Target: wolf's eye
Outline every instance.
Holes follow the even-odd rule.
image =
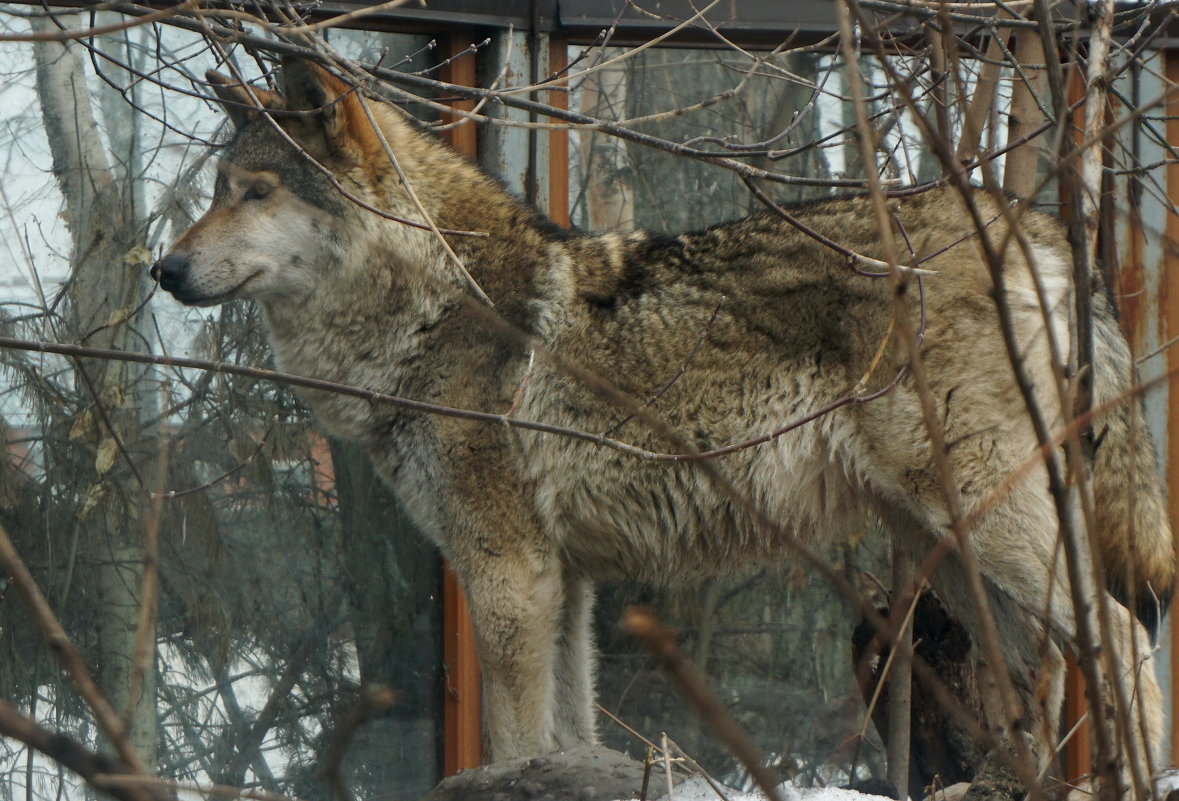
[[[271,182],[263,180],[256,180],[248,185],[243,195],[243,200],[246,201],[264,199],[272,193],[275,187]]]

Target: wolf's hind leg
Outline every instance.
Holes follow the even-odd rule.
[[[982,573],[1029,615],[1042,621],[1051,635],[1076,643],[1077,625],[1056,512],[1049,495],[1043,472],[1039,470],[981,513],[969,535]],[[1102,713],[1114,710],[1116,697],[1107,685],[1116,682],[1128,707],[1129,730],[1121,730],[1113,749],[1119,764],[1123,787],[1132,791],[1134,780],[1149,781],[1148,765],[1158,765],[1163,731],[1162,701],[1150,656],[1150,642],[1145,630],[1125,607],[1106,594],[1112,626],[1110,639],[1105,641],[1097,620],[1097,589],[1087,580],[1084,592],[1086,613],[1103,655],[1102,660],[1106,698]],[[997,481],[980,481],[973,493],[963,493],[965,511],[968,515],[987,503],[985,490],[998,485]],[[1085,580],[1093,575],[1087,548],[1081,548],[1078,574]],[[1106,652],[1112,657],[1107,664],[1104,658]],[[964,467],[957,475],[966,475]]]
[[[1131,790],[1131,766],[1126,764],[1132,753],[1138,762],[1139,775],[1150,790],[1151,771],[1160,768],[1165,725],[1162,694],[1156,678],[1152,647],[1146,630],[1129,610],[1111,597],[1107,599],[1110,613],[1113,642],[1105,647],[1111,652],[1114,676],[1106,677],[1108,681],[1117,682],[1128,705],[1124,721],[1129,731],[1125,731],[1115,718],[1113,730],[1116,738],[1114,750],[1122,763],[1123,783]],[[1107,715],[1116,709],[1113,697],[1108,697],[1104,706]]]

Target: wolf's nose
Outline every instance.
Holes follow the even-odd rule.
[[[150,269],[150,276],[159,283],[163,289],[170,291],[177,287],[182,283],[188,267],[188,258],[179,255],[169,254],[155,263]]]

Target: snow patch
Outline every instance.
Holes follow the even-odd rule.
[[[870,795],[851,790],[835,788],[800,788],[788,782],[777,788],[783,801],[893,801],[882,796]],[[722,801],[721,797],[703,778],[695,777],[674,786],[671,795],[667,795],[662,786],[655,786],[655,779],[653,775],[651,790],[648,795],[663,801]],[[745,792],[722,787],[725,797],[731,801],[767,801],[765,795],[760,792]]]

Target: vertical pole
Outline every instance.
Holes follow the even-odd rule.
[[[888,678],[888,710],[887,777],[904,799],[909,793],[909,773],[911,730],[912,668],[912,625],[905,614],[913,600],[912,560],[906,550],[894,544],[892,558],[892,613],[889,617],[897,623],[895,641],[892,645],[892,661]]]
[[[549,166],[548,212],[553,221],[564,228],[570,226],[569,189],[569,133],[567,129],[555,129],[550,131],[548,152]],[[564,36],[554,33],[549,36],[548,63],[550,74],[560,73],[568,65],[568,45]],[[558,81],[554,83],[561,89],[548,92],[548,103],[557,108],[568,109],[568,81]]]
[[[444,774],[451,775],[461,770],[476,767],[482,762],[482,719],[480,677],[473,628],[465,595],[455,574],[448,567],[444,567],[443,579],[444,681],[443,715],[444,735]],[[446,136],[452,147],[463,156],[475,161],[477,157],[477,127],[472,121],[448,129]],[[451,62],[441,73],[442,81],[465,86],[475,86],[477,81],[475,55],[467,54]],[[448,59],[463,51],[472,41],[472,31],[460,28],[452,30],[442,37],[440,59]],[[454,101],[454,108],[469,110],[473,108],[474,100]]]
[[[480,679],[472,625],[466,599],[455,575],[448,567],[444,567],[443,585],[444,669],[444,774],[451,775],[467,768],[477,767],[482,762],[482,731]]]
[[[440,71],[440,79],[445,82],[458,85],[474,87],[477,83],[476,62],[477,54],[458,55],[474,41],[474,34],[472,29],[457,27],[450,30],[440,38],[441,45],[439,53],[440,60],[455,59]],[[446,130],[445,137],[449,143],[457,152],[473,161],[477,161],[477,126],[472,120]],[[468,111],[473,110],[476,101],[469,99],[460,99],[451,102],[452,108]],[[444,115],[443,123],[449,123],[459,119],[459,115]]]
[[[1087,712],[1085,697],[1086,686],[1084,677],[1073,654],[1069,652],[1066,656],[1065,713],[1065,732],[1072,730]],[[1091,762],[1092,746],[1089,726],[1087,722],[1081,722],[1076,732],[1066,745],[1064,754],[1066,779],[1072,781],[1091,772]]]
[[[1179,335],[1179,257],[1170,246],[1164,248],[1164,277],[1159,292],[1163,327],[1162,340],[1166,341]],[[1169,397],[1167,419],[1166,468],[1170,516],[1172,521],[1179,519],[1179,404]],[[1170,765],[1179,762],[1179,741],[1176,724],[1179,719],[1179,694],[1176,679],[1176,652],[1179,641],[1179,615],[1171,612],[1169,626],[1171,657],[1170,717],[1171,723]],[[1179,141],[1171,137],[1179,137],[1179,98],[1172,92],[1166,96],[1166,133],[1169,141]],[[1165,168],[1167,193],[1172,203],[1179,201],[1179,165],[1170,160]],[[1167,82],[1179,81],[1179,50],[1169,49],[1164,53]],[[1165,242],[1179,241],[1179,217],[1170,212],[1166,218]],[[1167,350],[1167,371],[1179,370],[1179,348],[1172,347]],[[1168,383],[1168,395],[1174,394],[1174,381]]]
[[[1064,748],[1065,777],[1071,781],[1092,772],[1093,745],[1091,728],[1087,719],[1083,720],[1088,710],[1086,699],[1087,684],[1075,656],[1071,653],[1066,655],[1065,720],[1064,731],[1069,731],[1080,722],[1076,733]],[[1069,104],[1084,96],[1085,89],[1083,77],[1078,68],[1066,73],[1066,91]],[[1069,181],[1060,179],[1061,218],[1068,221],[1072,204],[1080,203],[1081,199],[1069,193]],[[1070,119],[1074,144],[1080,144],[1082,134],[1078,126]]]

